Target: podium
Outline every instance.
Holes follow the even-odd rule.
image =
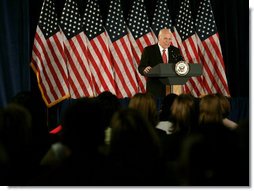
[[[146,74],[147,77],[154,77],[159,78],[160,81],[166,85],[183,85],[187,82],[190,77],[193,77],[202,75],[202,65],[197,63],[191,63],[187,64],[188,66],[188,71],[185,75],[181,74],[179,75],[176,70],[176,64],[179,64],[177,63],[167,63],[169,64],[160,63],[152,68],[149,73]],[[181,61],[179,62],[184,62],[182,61]]]

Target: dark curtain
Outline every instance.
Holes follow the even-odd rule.
[[[1,60],[0,71],[0,92],[1,97],[0,106],[6,104],[9,99],[19,91],[29,89],[37,94],[34,95],[40,96],[35,75],[29,65],[34,35],[42,6],[43,0],[1,0],[1,8],[0,12],[1,16],[1,25],[0,29],[1,47],[0,56]],[[233,99],[241,100],[245,100],[245,104],[249,102],[249,7],[248,0],[233,0],[229,1],[215,0],[211,0],[216,23],[220,37],[221,46],[225,64],[225,68],[230,92]],[[48,116],[49,126],[55,126],[59,118],[59,110],[64,103],[60,103],[48,110]],[[168,0],[168,5],[173,23],[178,13],[180,5],[180,0]],[[144,0],[150,21],[152,20],[155,7],[157,0]],[[101,8],[101,13],[105,22],[108,12],[109,0],[98,0]],[[127,18],[129,11],[134,0],[121,0],[125,18]],[[193,17],[195,19],[200,0],[190,0]],[[57,6],[58,18],[60,16],[65,0],[55,0]],[[81,16],[83,13],[87,0],[76,0],[80,8]],[[233,112],[238,112],[242,108],[238,108],[238,111]],[[247,113],[248,109],[244,107]],[[241,103],[237,106],[241,107]],[[232,104],[236,103],[233,100]],[[238,116],[237,114],[232,116]]]
[[[226,68],[226,72],[228,80],[229,87],[232,97],[249,97],[249,20],[248,1],[246,0],[241,1],[235,0],[226,2],[218,0],[216,0],[213,7],[215,11],[216,20],[219,31],[224,59]],[[223,3],[223,7],[220,7],[220,1],[222,5]],[[216,4],[219,8],[215,8]]]
[[[29,66],[30,54],[29,42],[30,38],[29,27],[29,4],[28,0],[1,0],[0,5],[0,40],[1,44],[0,55],[0,107],[2,107],[16,94],[21,91],[28,90],[30,89],[30,70]]]

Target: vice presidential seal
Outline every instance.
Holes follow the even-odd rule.
[[[180,76],[184,76],[188,74],[189,70],[189,64],[183,61],[180,61],[176,63],[175,66],[175,72]]]

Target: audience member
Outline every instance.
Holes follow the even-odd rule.
[[[8,186],[22,186],[26,185],[30,177],[33,176],[34,171],[33,158],[30,157],[34,155],[32,154],[29,149],[31,145],[31,134],[32,136],[31,129],[32,119],[30,114],[28,110],[20,105],[14,104],[8,104],[2,111],[0,117],[0,141],[8,159],[7,163],[9,164],[10,169],[5,175],[6,181]]]
[[[161,136],[162,146],[163,144],[164,156],[165,160],[167,161],[169,165],[174,165],[177,159],[180,152],[180,148],[182,143],[186,137],[196,130],[198,124],[197,122],[198,116],[196,104],[195,99],[192,95],[188,94],[180,94],[175,98],[173,103],[171,107],[171,111],[172,121],[173,124],[171,128],[171,133],[166,136]]]
[[[157,110],[156,103],[153,96],[149,93],[137,93],[131,98],[128,106],[129,108],[133,108],[139,110],[144,116],[151,124],[154,127],[158,124],[159,120],[158,112]]]
[[[102,106],[103,110],[104,113],[102,117],[105,118],[105,126],[108,127],[110,123],[112,117],[114,113],[120,109],[120,104],[119,100],[116,95],[108,91],[103,91],[105,92],[100,93],[97,97],[98,100],[100,105]]]
[[[223,114],[222,113],[219,97],[213,94],[209,94],[204,96],[203,96],[200,101],[199,108],[199,125],[201,126],[205,126],[211,124],[217,124],[222,125]]]
[[[99,119],[103,113],[101,106],[96,98],[81,98],[70,104],[64,113],[62,120],[62,129],[63,137],[61,142],[53,145],[51,149],[51,155],[45,155],[43,166],[45,167],[45,171],[42,171],[41,175],[31,182],[32,185],[37,185],[39,184],[51,186],[91,186],[100,185],[103,178],[102,175],[103,173],[105,156],[99,151],[99,147],[104,143],[104,122]],[[50,162],[55,158],[58,160],[58,164]]]
[[[227,97],[220,93],[216,93],[215,95],[219,98],[222,114],[223,119],[222,120],[223,124],[227,127],[233,129],[237,128],[238,126],[238,124],[228,118],[230,112],[231,106],[230,108],[230,103]]]
[[[105,91],[103,92],[97,96],[98,101],[101,106],[103,111],[102,118],[101,120],[103,120],[105,124],[105,141],[106,145],[108,145],[110,140],[111,129],[109,125],[112,118],[113,114],[121,108],[120,102],[116,95],[108,91]]]
[[[39,117],[43,114],[42,107],[35,107],[36,100],[30,92],[21,92],[12,98],[10,104],[0,110],[0,184],[11,186],[145,186],[249,186],[249,121],[237,124],[227,119],[230,109],[230,103],[227,97],[220,94],[208,94],[199,99],[189,94],[169,94],[163,101],[160,112],[158,112],[155,100],[150,93],[138,93],[131,98],[127,108],[122,108],[118,98],[110,92],[106,91],[94,98],[82,98],[74,100],[65,110],[60,124],[62,128],[61,133],[61,139],[51,145],[46,122]],[[166,133],[160,129],[160,122],[167,122],[171,124],[165,128]]]
[[[160,111],[159,112],[159,122],[156,127],[156,128],[166,132],[166,134],[170,134],[172,133],[172,129],[171,129],[173,124],[172,121],[171,107],[173,103],[173,102],[178,95],[173,93],[171,93],[167,95],[166,96],[163,100]]]
[[[171,107],[171,111],[173,126],[173,133],[178,131],[183,133],[186,134],[190,133],[191,131],[195,131],[196,127],[197,129],[198,110],[196,106],[196,102],[194,97],[190,94],[182,94],[178,96],[177,96],[174,101]]]
[[[30,91],[22,91],[18,93],[10,100],[10,103],[14,103],[22,106],[27,109],[30,113],[32,118],[31,137],[30,151],[32,154],[31,156],[32,160],[31,160],[34,164],[35,165],[39,165],[40,162],[42,158],[46,153],[48,149],[49,149],[52,142],[49,133],[49,129],[47,125],[46,107],[42,99]]]
[[[214,94],[208,94],[200,99],[199,112],[199,129],[185,138],[182,144],[181,150],[177,164],[179,165],[177,172],[183,172],[176,175],[180,181],[180,185],[197,186],[230,186],[237,185],[238,174],[237,163],[237,155],[239,154],[237,150],[236,132],[224,126],[222,121],[223,117],[219,98]]]
[[[109,165],[108,184],[118,186],[134,186],[163,185],[163,170],[164,170],[161,159],[161,153],[160,142],[155,130],[142,113],[135,109],[131,108],[127,108],[119,111],[114,115],[111,122],[112,134],[110,144],[109,161]]]
[[[204,127],[200,132],[196,132],[187,137],[183,141],[180,154],[177,163],[177,170],[175,170],[177,179],[179,180],[179,185],[184,186],[239,186],[239,179],[242,175],[240,173],[239,169],[243,164],[238,163],[244,160],[239,160],[239,153],[237,149],[237,144],[236,133],[228,128],[218,127],[214,123],[214,126]]]

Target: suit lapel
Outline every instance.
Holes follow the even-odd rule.
[[[158,44],[155,46],[156,51],[155,49],[155,54],[154,57],[155,55],[155,60],[159,61],[159,63],[163,63],[162,57]]]

